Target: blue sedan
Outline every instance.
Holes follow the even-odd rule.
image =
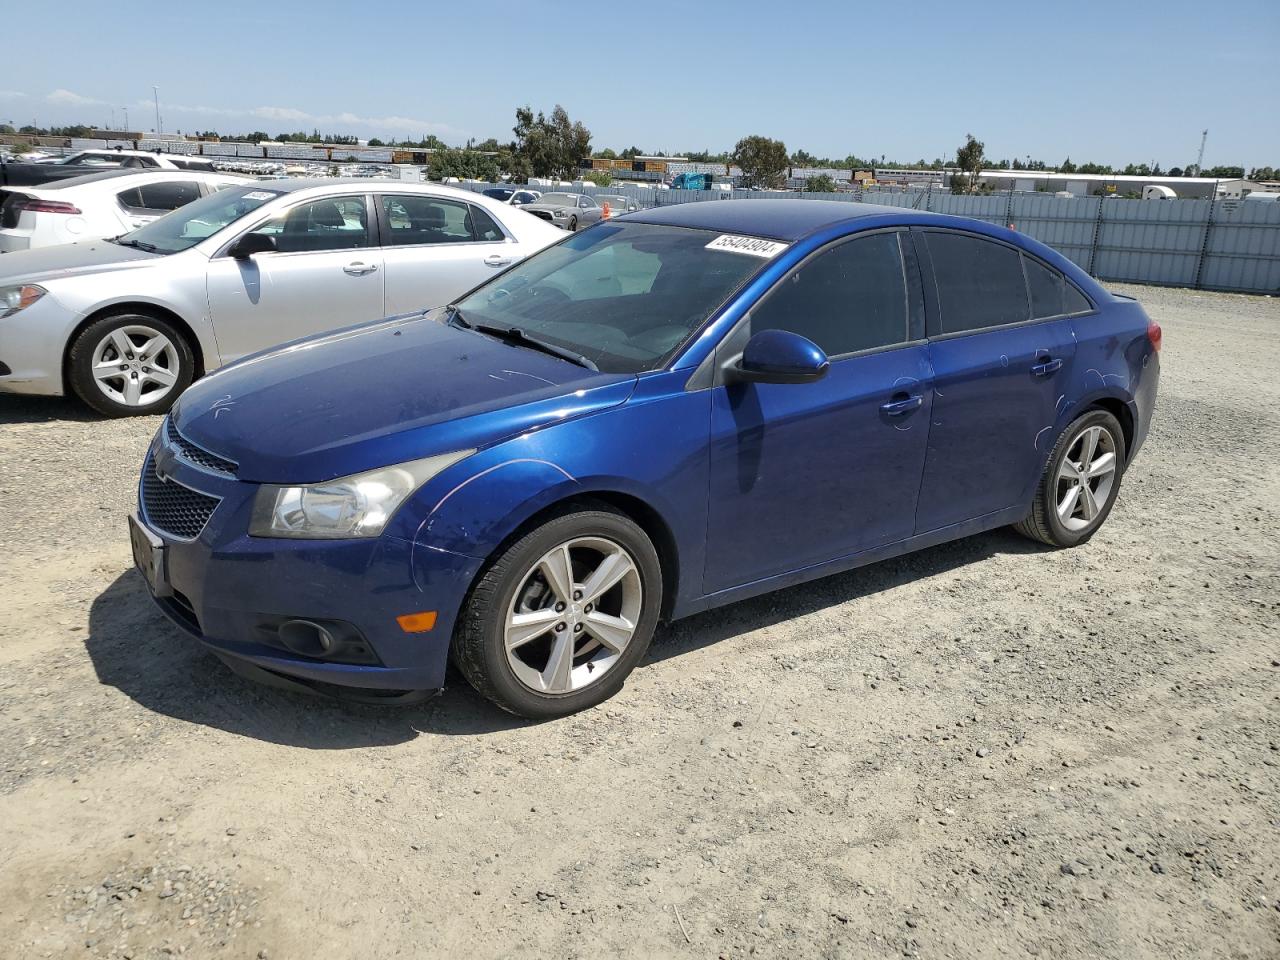
[[[1020,234],[977,221],[869,205],[797,200],[747,200],[670,205],[599,224],[521,262],[450,305],[296,342],[226,367],[189,388],[160,429],[146,457],[130,528],[136,560],[162,610],[240,673],[267,682],[361,699],[406,700],[443,686],[450,658],[475,687],[503,708],[535,719],[567,714],[609,698],[643,657],[658,623],[1003,525],[1061,548],[1085,543],[1105,521],[1149,427],[1157,394],[1161,332],[1134,300],[1109,293],[1063,256]]]

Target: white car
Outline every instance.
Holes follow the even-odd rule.
[[[111,169],[119,168],[180,170],[193,169],[207,172],[213,169],[212,162],[204,158],[136,150],[103,148],[84,150],[59,158],[46,161],[58,165],[78,165]]]
[[[514,208],[468,191],[395,181],[325,179],[251,183],[210,194],[121,237],[18,252],[0,257],[0,392],[59,396],[71,391],[96,410],[113,417],[166,411],[195,377],[265,348],[339,327],[445,305],[505,267],[565,237],[562,232]]]
[[[37,186],[10,188],[0,198],[0,253],[121,235],[213,192],[250,182],[249,178],[203,172],[115,170],[60,180]]]

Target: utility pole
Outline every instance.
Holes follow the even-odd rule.
[[[158,86],[153,85],[153,92],[155,104],[156,127],[155,128],[157,135],[163,134],[158,97]]]
[[[124,125],[126,132],[129,128],[129,124],[128,113],[127,107],[122,107],[124,115]]]
[[[1202,131],[1202,138],[1196,163],[1196,176],[1200,176],[1202,172],[1202,166],[1207,136],[1209,131],[1206,129]]]

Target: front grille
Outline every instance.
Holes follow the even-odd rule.
[[[220,500],[216,498],[196,491],[174,481],[161,479],[156,471],[153,457],[148,456],[141,480],[141,504],[146,521],[158,531],[179,539],[192,540],[200,534]]]
[[[234,476],[238,466],[235,462],[212,453],[192,443],[182,436],[172,424],[171,418],[166,417],[164,422],[163,437],[167,444],[176,449],[178,455],[192,464],[217,473]]]
[[[534,215],[547,221],[553,221],[553,216],[550,212],[544,211],[527,211]]]

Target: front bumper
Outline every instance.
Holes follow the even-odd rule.
[[[179,540],[152,522],[139,495],[140,517],[165,546],[167,583],[174,594],[153,598],[168,617],[242,674],[269,682],[335,694],[341,688],[369,691],[384,700],[409,691],[435,690],[443,687],[454,621],[481,561],[391,537],[355,540],[297,540],[248,537],[247,531],[257,485],[207,471],[161,452],[165,476],[172,482],[220,499],[201,532],[192,540]],[[274,628],[284,618],[338,621],[354,626],[374,654],[376,663],[345,663],[298,655],[283,646]],[[427,632],[405,633],[395,618],[428,610],[437,611],[435,626]],[[147,462],[162,446],[157,440]]]
[[[0,375],[0,393],[63,396],[62,361],[68,335],[78,320],[59,304],[52,293],[48,293],[35,303],[14,315],[0,320],[0,362],[9,371]]]

